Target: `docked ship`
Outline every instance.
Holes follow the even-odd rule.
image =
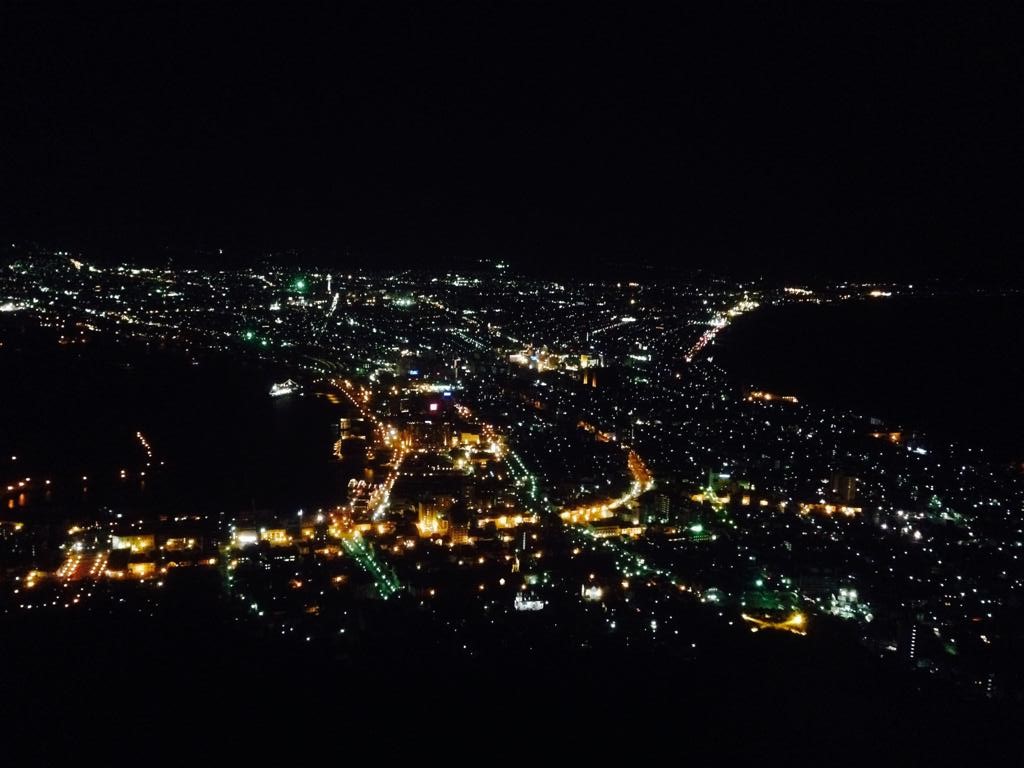
[[[274,397],[277,397],[294,393],[300,389],[299,384],[293,380],[289,379],[281,383],[275,383],[271,388],[269,394]]]

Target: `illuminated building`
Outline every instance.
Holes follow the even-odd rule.
[[[827,516],[832,516],[837,514],[849,517],[859,516],[864,510],[860,507],[823,503],[803,502],[799,504],[799,511],[801,515],[818,514],[823,514]]]
[[[636,523],[620,521],[613,518],[599,520],[595,520],[588,523],[587,527],[592,536],[596,538],[604,538],[620,536],[628,536],[633,537],[640,536],[644,530],[644,526]]]
[[[455,503],[455,499],[448,497],[440,497],[427,501],[420,501],[417,505],[417,526],[420,536],[429,538],[435,536],[447,536],[449,531],[449,524],[448,511]]]
[[[260,530],[260,539],[268,543],[272,546],[288,546],[293,543],[293,539],[286,528],[266,528]]]
[[[171,552],[195,549],[197,546],[197,539],[188,537],[171,537],[166,540],[164,544],[164,549]]]
[[[471,543],[469,534],[472,518],[471,513],[464,501],[459,501],[448,510],[449,528],[449,533],[450,539],[453,544],[467,544]]]
[[[489,524],[494,524],[497,530],[515,528],[524,524],[536,524],[538,520],[537,515],[525,515],[521,513],[515,514],[504,514],[496,516],[482,516],[477,518],[476,522],[478,526],[483,527]]]
[[[518,592],[515,597],[513,603],[514,609],[518,611],[536,611],[543,610],[546,604],[543,600]]]
[[[232,542],[235,547],[242,548],[253,545],[258,543],[260,539],[260,533],[259,529],[253,528],[236,528],[232,534]]]
[[[766,402],[780,401],[794,404],[798,403],[798,399],[794,396],[788,395],[779,395],[762,391],[750,391],[745,398],[749,402],[761,401]]]
[[[597,585],[581,585],[581,595],[584,600],[591,602],[597,602],[601,601],[604,595],[604,589]]]
[[[156,563],[149,561],[142,562],[130,562],[128,565],[128,573],[132,578],[141,579],[145,579],[154,575],[156,571]]]
[[[155,546],[155,536],[152,534],[144,534],[140,535],[113,535],[111,541],[111,545],[114,550],[129,550],[133,553],[142,553],[151,551]]]

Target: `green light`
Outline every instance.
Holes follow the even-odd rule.
[[[689,531],[696,533],[702,533],[704,529],[702,524],[697,523],[689,527]]]
[[[295,289],[300,292],[305,290],[307,285],[305,280],[301,278],[297,278],[294,284]]]
[[[246,340],[251,340],[255,337],[253,336],[255,335],[253,331],[250,330],[245,332],[245,336]]]
[[[755,586],[759,588],[763,587],[764,583],[762,579],[757,579],[755,582]]]

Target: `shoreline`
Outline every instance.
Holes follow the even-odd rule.
[[[986,450],[1001,461],[1024,460],[1024,416],[1014,404],[1014,393],[1024,389],[1024,365],[1014,358],[1012,317],[1024,317],[1024,297],[1018,294],[988,295],[963,294],[942,296],[910,296],[874,301],[869,300],[764,307],[747,317],[738,319],[716,345],[714,360],[736,384],[795,396],[816,407],[855,413],[918,432],[930,438]]]

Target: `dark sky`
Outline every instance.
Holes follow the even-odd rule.
[[[1019,18],[981,3],[825,2],[751,5],[662,16],[627,3],[431,3],[411,10],[378,2],[306,4],[143,2],[65,6],[6,1],[0,19],[0,234],[110,253],[222,247],[237,255],[293,247],[354,260],[441,264],[454,257],[495,256],[564,269],[614,262],[750,273],[923,276],[937,274],[1021,275],[1022,65]]]

